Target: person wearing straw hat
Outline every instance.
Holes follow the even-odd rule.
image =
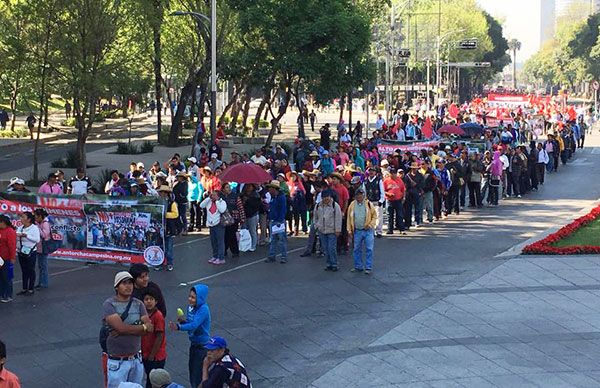
[[[333,193],[331,189],[326,189],[321,194],[321,202],[315,208],[314,215],[315,229],[319,234],[321,245],[326,256],[326,265],[325,270],[334,272],[338,271],[337,253],[337,241],[342,231],[342,211],[339,205],[333,199]]]
[[[271,239],[269,249],[269,253],[266,262],[275,262],[277,254],[281,254],[280,262],[283,264],[287,262],[287,239],[285,222],[287,209],[287,201],[286,196],[281,189],[281,183],[277,180],[273,180],[265,187],[267,187],[271,196],[271,201],[269,205],[269,211],[268,215],[270,222],[270,233]]]
[[[163,185],[157,190],[160,197],[167,201],[167,208],[165,217],[166,221],[165,240],[165,256],[167,260],[167,271],[173,271],[173,250],[174,236],[178,235],[181,230],[182,225],[181,224],[177,203],[173,200],[172,193],[173,190],[167,185]],[[162,270],[161,266],[155,266],[154,270]]]
[[[371,204],[366,198],[364,189],[360,188],[355,192],[355,200],[348,206],[348,213],[347,230],[353,241],[353,252],[354,266],[350,272],[360,272],[364,270],[366,274],[370,274],[372,270],[372,264],[374,241],[374,231],[377,224],[377,216],[376,207]],[[363,264],[362,254],[363,244],[366,251],[366,257]]]

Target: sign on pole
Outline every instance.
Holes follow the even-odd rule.
[[[464,68],[486,68],[491,66],[491,62],[458,62],[452,63],[453,62],[449,63],[449,66]]]
[[[470,40],[463,40],[458,43],[458,48],[464,50],[472,50],[477,48],[478,44],[477,40],[473,39],[468,39]]]
[[[400,49],[398,52],[398,56],[401,58],[409,58],[411,56],[411,52],[410,49]]]

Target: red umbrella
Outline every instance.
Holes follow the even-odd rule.
[[[239,163],[229,167],[219,175],[220,179],[225,182],[250,183],[264,183],[269,181],[273,178],[262,168],[254,163]]]
[[[443,125],[438,131],[440,134],[445,133],[449,134],[453,134],[461,136],[461,135],[465,135],[465,131],[461,128],[455,125]]]

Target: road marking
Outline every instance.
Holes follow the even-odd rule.
[[[176,244],[174,244],[175,247],[180,246],[192,244],[192,243],[209,239],[210,237],[211,236],[206,236],[204,237],[198,238]]]
[[[179,286],[188,286],[223,275],[232,272],[251,266],[264,261],[268,257],[263,257],[263,258],[232,268],[207,276],[197,279],[183,283],[180,283]],[[300,251],[305,249],[305,247],[300,247],[295,249],[294,249],[287,252],[288,254]]]
[[[55,276],[68,273],[74,272],[90,268],[89,266],[83,266],[81,267],[73,268],[61,271],[56,272],[54,273],[50,273],[49,276]],[[18,280],[14,282],[15,284],[22,283],[22,280]]]

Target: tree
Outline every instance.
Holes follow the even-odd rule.
[[[123,8],[123,2],[116,0],[71,0],[68,6],[63,8],[58,16],[61,24],[61,33],[57,39],[57,44],[64,88],[63,92],[73,97],[73,114],[76,122],[77,134],[77,142],[76,147],[78,167],[86,168],[86,141],[91,131],[96,115],[97,103],[102,91],[101,86],[102,82],[109,82],[112,73],[107,60],[107,55],[115,43],[122,22],[126,15]]]
[[[521,48],[521,42],[514,38],[508,42],[509,51],[510,50],[511,50],[513,54],[513,88],[515,89],[517,88],[516,69],[516,54]]]

